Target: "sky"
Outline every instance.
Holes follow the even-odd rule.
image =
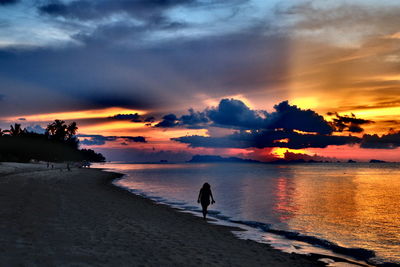
[[[300,0],[296,1],[260,0],[71,0],[0,0],[0,128],[7,129],[15,122],[32,131],[43,132],[47,124],[55,119],[78,122],[80,145],[102,153],[110,160],[145,161],[185,161],[197,154],[232,156],[268,161],[284,157],[288,159],[345,160],[351,159],[363,161],[374,159],[400,162],[400,27],[400,2],[393,0],[354,0],[350,1]]]

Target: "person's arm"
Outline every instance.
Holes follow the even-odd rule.
[[[202,190],[200,190],[197,202],[200,203],[201,196],[202,192]]]
[[[210,190],[211,201],[212,199],[211,204],[214,204],[215,202],[214,198],[213,197],[212,193]]]

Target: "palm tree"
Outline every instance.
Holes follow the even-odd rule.
[[[10,130],[7,131],[9,132],[11,136],[18,136],[22,135],[25,131],[26,130],[21,128],[21,124],[19,124],[15,123],[13,127],[13,125],[10,125]]]
[[[59,140],[65,140],[65,139],[67,135],[67,126],[65,123],[65,121],[59,120],[55,120],[54,122],[48,125],[46,129],[46,133],[52,137],[50,138],[53,138]]]
[[[67,139],[71,139],[76,133],[78,128],[76,122],[74,122],[70,123],[67,127]]]
[[[44,132],[48,135],[54,135],[56,131],[55,125],[56,124],[52,123],[48,125],[46,129],[46,132]]]

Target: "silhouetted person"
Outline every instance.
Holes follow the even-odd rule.
[[[202,208],[203,218],[206,219],[207,211],[207,209],[210,204],[210,197],[211,199],[211,204],[214,204],[215,202],[211,191],[211,187],[208,183],[204,183],[202,188],[200,190],[198,198],[198,203],[201,203]]]
[[[67,170],[70,171],[71,171],[70,165],[71,164],[67,163]]]

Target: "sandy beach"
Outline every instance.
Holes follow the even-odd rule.
[[[323,264],[307,256],[288,254],[273,249],[266,245],[250,241],[237,239],[231,232],[232,228],[212,225],[193,215],[179,212],[165,205],[156,204],[150,200],[132,194],[111,185],[110,181],[120,175],[95,169],[81,169],[73,168],[70,172],[58,169],[64,165],[56,165],[54,169],[47,169],[45,165],[33,164],[0,163],[0,243],[0,261],[2,266],[206,266],[318,266]]]

